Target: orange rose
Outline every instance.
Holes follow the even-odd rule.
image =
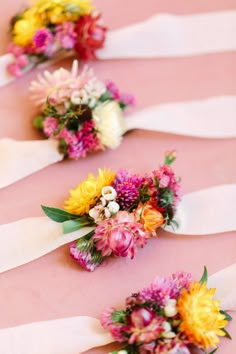
[[[146,204],[141,206],[137,209],[137,211],[140,216],[140,222],[143,224],[146,231],[153,233],[157,230],[156,229],[163,225],[165,221],[163,216],[161,212],[160,212],[150,204]]]

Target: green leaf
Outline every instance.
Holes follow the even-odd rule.
[[[224,315],[226,320],[229,321],[233,320],[232,319],[232,317],[226,312],[222,310],[220,310],[220,313]]]
[[[199,282],[202,284],[205,284],[203,283],[207,282],[208,278],[208,274],[206,266],[204,266],[204,271],[202,276]]]
[[[126,324],[127,323],[126,316],[126,311],[121,310],[119,311],[115,311],[111,314],[111,318],[113,322]]]
[[[94,233],[94,231],[91,231],[91,232],[80,238],[76,241],[76,246],[80,251],[85,252],[91,252],[94,246],[94,242],[93,241],[92,236]]]
[[[73,220],[69,220],[62,222],[63,232],[65,234],[73,232],[78,230],[84,227],[89,226],[93,226],[94,224],[94,223],[91,218],[87,217],[82,217],[78,219]]]
[[[219,349],[217,348],[215,349],[208,354],[213,354]]]
[[[231,336],[225,328],[220,329],[225,333],[225,337],[229,339],[233,339],[232,338]]]
[[[43,129],[43,123],[45,119],[45,116],[40,115],[36,117],[35,118],[33,121],[33,126],[38,129],[41,130]]]
[[[107,90],[105,93],[100,96],[99,101],[99,102],[103,103],[103,102],[112,100],[112,98],[110,92]]]
[[[101,252],[96,250],[94,250],[93,252],[92,250],[91,257],[91,261],[96,264],[101,264],[103,262],[104,258],[101,254]]]
[[[78,215],[72,214],[65,211],[61,209],[52,207],[48,207],[43,205],[41,205],[41,207],[46,215],[51,219],[56,222],[57,222],[61,223],[70,220],[77,219],[81,218]]]

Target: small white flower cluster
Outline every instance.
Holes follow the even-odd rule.
[[[71,101],[72,103],[77,105],[84,104],[88,105],[91,109],[94,108],[97,103],[99,98],[106,92],[106,87],[103,82],[102,82],[96,78],[92,69],[88,69],[86,66],[80,76],[81,82],[81,87],[76,90],[74,90],[71,96]],[[85,84],[83,84],[83,78],[85,78]]]
[[[166,304],[164,308],[164,312],[167,317],[174,317],[177,313],[177,305],[176,307],[177,301],[174,299],[169,299],[169,297],[166,301]],[[176,335],[172,330],[171,326],[169,322],[165,321],[162,325],[164,329],[164,332],[162,333],[163,337],[168,338],[174,338]]]
[[[93,218],[96,222],[103,220],[105,218],[110,218],[110,217],[118,212],[120,208],[119,204],[115,201],[117,196],[117,194],[114,188],[110,186],[106,186],[102,188],[102,196],[100,199],[100,203],[96,205],[96,206],[89,210],[89,216]]]

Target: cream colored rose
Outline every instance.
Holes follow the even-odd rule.
[[[95,128],[97,129],[100,142],[105,146],[111,148],[115,148],[119,146],[121,142],[123,133],[125,132],[125,128],[122,111],[117,102],[113,101],[107,101],[95,108],[93,112],[93,119],[95,123]]]

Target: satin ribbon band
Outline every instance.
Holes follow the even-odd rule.
[[[81,316],[75,317],[38,322],[0,330],[0,352],[6,354],[43,354],[71,354],[77,354],[96,347],[105,345],[114,342],[114,340],[109,333],[104,330],[97,319],[91,317]],[[233,265],[216,273],[209,277],[208,282],[208,288],[217,287],[216,298],[220,299],[222,309],[232,311],[236,311],[236,289],[234,285],[236,280],[236,264]]]
[[[37,217],[33,218],[28,218],[0,226],[0,273],[14,268],[27,263],[49,253],[59,247],[83,236],[90,232],[93,228],[89,227],[83,228],[78,231],[63,235],[61,224],[56,223],[46,217]],[[179,224],[179,228],[175,230],[168,228],[164,229],[168,232],[187,235],[201,235],[219,233],[236,230],[236,220],[234,216],[234,206],[236,198],[236,184],[230,185],[223,185],[191,193],[184,196],[176,216],[176,219]],[[227,215],[227,218],[222,218],[221,215]],[[221,207],[218,208],[220,202]]]
[[[125,131],[138,128],[139,129],[149,130],[182,135],[205,138],[229,138],[236,137],[236,129],[234,112],[236,111],[236,96],[220,96],[198,101],[168,103],[154,106],[135,113],[128,117],[124,118]],[[33,173],[54,163],[61,161],[64,157],[57,151],[57,143],[51,140],[33,141],[16,141],[12,139],[2,139],[0,142],[0,167],[1,171],[0,178],[0,188],[5,187]]]

